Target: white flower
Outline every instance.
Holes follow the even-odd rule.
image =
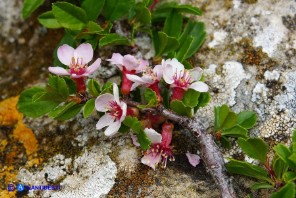
[[[171,87],[177,87],[186,90],[190,88],[200,92],[207,92],[208,90],[208,85],[203,82],[199,81],[202,75],[202,69],[198,67],[194,68],[195,69],[187,70],[185,69],[183,64],[181,64],[178,60],[174,58],[174,59],[163,60],[162,62],[163,68],[164,66],[163,79],[164,79],[166,83],[171,85]]]
[[[125,119],[127,110],[127,106],[126,103],[120,101],[119,98],[119,93],[117,85],[113,82],[113,95],[108,93],[102,95],[97,98],[95,102],[95,106],[96,110],[102,112],[106,112],[106,114],[100,118],[100,119],[96,125],[96,129],[99,130],[107,126],[108,126],[104,132],[106,136],[111,136],[115,134],[119,129],[121,125],[121,122]]]

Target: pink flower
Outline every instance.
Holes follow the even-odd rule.
[[[132,91],[137,87],[141,85],[145,85],[148,87],[153,84],[160,81],[163,75],[163,69],[164,69],[162,65],[157,65],[152,69],[149,67],[146,68],[143,73],[142,77],[136,76],[138,75],[128,74],[126,75],[128,79],[134,82],[131,88],[131,92]]]
[[[198,67],[194,68],[195,69],[187,70],[185,69],[183,64],[181,64],[178,60],[174,58],[175,59],[169,59],[165,61],[161,62],[164,67],[163,78],[167,84],[171,84],[170,85],[173,89],[173,95],[172,99],[175,99],[182,100],[184,93],[187,89],[193,89],[199,92],[207,92],[208,90],[208,85],[203,82],[199,81],[201,79],[202,73],[202,69]]]
[[[75,49],[70,46],[66,44],[63,45],[59,47],[57,51],[58,59],[65,65],[69,66],[69,70],[67,70],[61,67],[49,67],[49,71],[57,75],[69,75],[73,78],[78,78],[86,76],[88,76],[93,73],[100,67],[101,59],[99,58],[91,65],[88,68],[87,64],[92,60],[93,56],[93,50],[90,44],[86,43],[80,45]]]
[[[128,94],[129,94],[131,88],[132,82],[125,76],[128,74],[135,74],[140,72],[143,71],[148,64],[148,61],[143,60],[141,59],[137,59],[133,56],[132,55],[128,55],[122,56],[121,54],[117,53],[113,53],[112,58],[107,60],[111,62],[111,64],[115,64],[122,72],[122,80],[121,93],[125,95]]]
[[[113,82],[113,95],[108,93],[106,94],[101,95],[97,98],[95,102],[95,106],[96,110],[102,112],[106,112],[106,114],[100,118],[100,119],[96,125],[96,129],[99,130],[107,126],[108,126],[104,132],[106,136],[111,136],[115,134],[119,129],[121,125],[121,122],[125,119],[127,110],[127,106],[126,103],[120,101],[119,98],[119,93],[117,85]]]
[[[192,154],[187,151],[186,155],[190,164],[195,167],[200,163],[200,159],[199,155],[195,154]]]
[[[152,145],[151,143],[150,149],[149,149],[141,160],[141,164],[142,163],[149,166],[155,170],[155,168],[160,162],[162,167],[162,168],[166,168],[167,160],[173,161],[175,160],[173,155],[172,148],[169,146],[171,142],[172,138],[172,136],[173,124],[169,123],[164,123],[162,127],[162,130],[161,139],[159,134],[153,129],[145,129],[145,132],[148,137],[151,141]]]

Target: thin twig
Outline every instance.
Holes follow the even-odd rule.
[[[148,111],[160,114],[170,120],[177,123],[190,131],[196,138],[200,145],[201,153],[201,157],[210,173],[219,187],[220,188],[221,196],[224,198],[232,198],[236,197],[236,195],[229,178],[226,174],[226,170],[224,165],[225,163],[221,153],[218,147],[214,141],[211,134],[206,133],[202,124],[198,119],[194,118],[190,118],[178,115],[161,105],[154,108],[141,109],[141,111],[147,112]],[[135,107],[140,104],[132,101],[124,101],[130,106]]]

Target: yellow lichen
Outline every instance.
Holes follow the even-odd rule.
[[[18,96],[16,97],[12,97],[0,102],[0,126],[13,126],[22,118],[22,114],[21,114],[17,111],[16,106],[18,100]]]

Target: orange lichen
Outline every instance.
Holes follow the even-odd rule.
[[[17,111],[16,106],[18,100],[18,96],[16,97],[12,97],[0,102],[0,126],[14,126],[22,117],[22,115]]]
[[[38,159],[37,153],[38,146],[38,142],[32,130],[26,126],[23,122],[23,116],[17,109],[18,96],[16,97],[12,97],[0,102],[0,126],[7,126],[13,128],[12,135],[8,135],[6,139],[1,140],[0,145],[0,150],[4,155],[5,159],[4,164],[0,164],[0,180],[4,181],[5,185],[10,184],[16,181],[16,176],[18,173],[19,168],[17,166],[16,161],[19,155],[23,153],[23,148],[25,148],[26,155],[28,160],[26,165],[31,166],[35,164],[39,164],[42,160]],[[0,197],[15,197],[15,192],[8,192],[7,189],[0,189]],[[20,142],[24,145],[21,148],[17,142]]]

